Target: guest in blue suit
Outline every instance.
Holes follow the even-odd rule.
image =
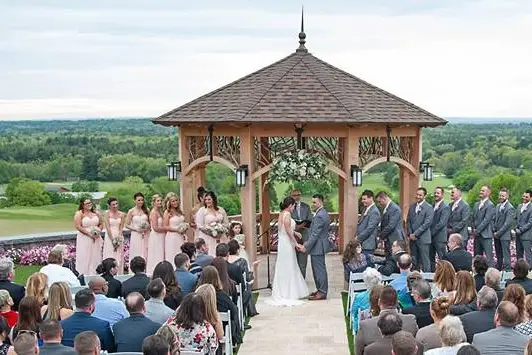
[[[145,301],[144,297],[139,292],[134,292],[129,294],[126,300],[126,307],[131,316],[116,323],[113,327],[117,352],[142,352],[142,344],[144,339],[149,336],[155,334],[160,327],[159,323],[154,322],[147,318],[144,314],[146,312]]]
[[[190,266],[190,259],[188,255],[184,253],[179,253],[174,258],[174,262],[176,269],[176,276],[178,283],[182,290],[182,296],[184,297],[195,289],[198,281],[198,277],[188,271]]]
[[[75,305],[77,310],[72,316],[60,322],[63,329],[63,335],[62,344],[73,348],[76,335],[85,331],[94,331],[99,337],[101,344],[101,349],[110,352],[114,352],[114,339],[109,322],[96,318],[91,315],[95,308],[95,296],[90,289],[82,289],[75,294]]]

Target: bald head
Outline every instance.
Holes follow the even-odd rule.
[[[107,294],[108,289],[107,286],[107,281],[102,277],[93,277],[89,282],[88,285],[91,291],[95,294]]]
[[[143,296],[139,293],[137,292],[132,292],[127,296],[126,301],[126,307],[128,311],[130,314],[139,313],[144,313],[145,311],[145,300]]]
[[[412,260],[409,254],[405,253],[401,255],[400,256],[397,262],[398,266],[401,271],[410,271],[412,264]]]
[[[451,251],[462,247],[462,238],[460,234],[456,233],[451,233],[448,240],[448,246]]]
[[[496,312],[495,317],[495,323],[498,328],[500,326],[513,327],[518,324],[520,320],[520,316],[518,308],[512,303],[508,301],[502,301],[499,305]]]

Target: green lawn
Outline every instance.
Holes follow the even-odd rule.
[[[5,236],[27,234],[39,232],[50,232],[69,231],[74,229],[73,222],[73,216],[77,208],[75,204],[61,204],[38,207],[12,207],[0,209],[0,236]]]
[[[347,292],[343,290],[342,295],[342,303],[343,307],[342,309],[345,320],[346,330],[346,335],[348,340],[348,344],[350,355],[354,355],[355,354],[354,347],[354,337],[350,327],[350,320],[348,316],[345,316],[346,312],[347,300]]]
[[[15,277],[14,282],[21,285],[25,285],[27,280],[33,273],[38,272],[41,268],[41,266],[37,265],[16,265],[15,268]]]

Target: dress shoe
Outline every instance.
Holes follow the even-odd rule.
[[[244,330],[248,330],[252,328],[252,326],[248,324],[247,324],[245,325],[244,326]]]
[[[326,300],[327,297],[324,295],[322,295],[318,293],[314,295],[309,297],[309,300],[313,301],[318,300]]]
[[[319,292],[320,291],[315,291],[311,293],[310,296],[314,296],[318,294]]]

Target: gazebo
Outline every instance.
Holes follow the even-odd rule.
[[[157,124],[178,127],[181,174],[180,192],[183,210],[186,216],[194,206],[196,188],[205,184],[205,166],[213,160],[228,167],[241,177],[241,204],[242,222],[247,231],[254,231],[259,219],[263,246],[269,242],[267,234],[270,224],[269,195],[266,183],[274,156],[299,148],[305,148],[321,154],[328,160],[328,170],[338,175],[339,193],[339,225],[340,251],[355,233],[358,216],[358,187],[352,176],[387,161],[395,163],[400,167],[400,206],[405,214],[419,183],[421,156],[421,128],[445,125],[446,121],[392,94],[374,86],[317,58],[308,52],[302,18],[298,49],[289,56],[164,114],[152,121]],[[249,232],[246,236],[246,248],[252,261],[256,258],[256,235]],[[258,184],[260,211],[256,211],[256,188]]]

